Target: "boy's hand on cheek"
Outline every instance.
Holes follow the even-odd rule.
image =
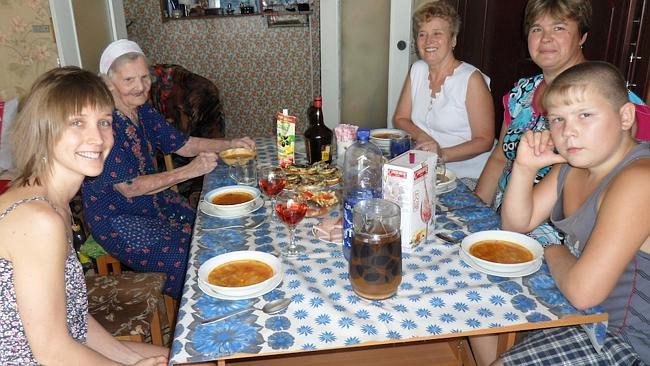
[[[519,144],[515,163],[520,166],[536,172],[538,170],[544,167],[558,163],[564,163],[566,161],[561,155],[554,153],[554,145],[548,132],[549,131],[537,132],[528,131],[523,135]]]

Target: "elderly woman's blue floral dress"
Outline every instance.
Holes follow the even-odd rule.
[[[93,236],[107,252],[136,271],[166,273],[165,293],[176,298],[180,297],[185,275],[187,259],[195,213],[184,198],[177,193],[169,189],[153,194],[127,198],[113,188],[114,184],[130,182],[139,176],[157,173],[156,149],[166,154],[179,150],[187,141],[188,137],[174,128],[154,109],[147,103],[138,108],[138,118],[140,122],[136,124],[118,110],[113,111],[114,146],[106,160],[103,172],[100,176],[86,179],[82,187],[85,217]]]

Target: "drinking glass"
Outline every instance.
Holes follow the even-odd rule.
[[[258,181],[260,189],[271,199],[271,203],[272,213],[270,218],[272,222],[278,222],[278,216],[276,212],[276,196],[282,192],[286,184],[287,178],[282,167],[265,165],[259,167],[257,175],[258,175]]]
[[[436,163],[436,185],[447,181],[446,176],[446,165],[444,159],[441,158],[443,157],[438,156]]]
[[[255,158],[248,159],[239,159],[233,164],[229,166],[229,170],[230,176],[238,184],[246,185],[251,186],[255,185],[256,179],[256,164],[257,162]]]
[[[390,160],[410,150],[412,145],[411,137],[409,134],[405,134],[405,135],[397,137],[391,137],[390,142]]]
[[[305,253],[306,249],[303,245],[296,245],[295,240],[295,230],[296,226],[304,217],[307,211],[308,206],[306,201],[302,194],[291,191],[283,191],[278,197],[275,209],[281,220],[288,226],[290,233],[290,237],[289,246],[282,250],[282,255],[289,257],[296,256]]]

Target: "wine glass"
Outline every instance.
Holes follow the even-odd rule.
[[[287,257],[296,256],[305,253],[306,248],[304,246],[295,244],[295,230],[296,226],[304,217],[308,208],[306,200],[302,194],[291,191],[283,191],[278,197],[275,210],[282,221],[288,226],[290,233],[290,239],[289,246],[282,250],[282,255]]]
[[[271,198],[271,202],[272,212],[270,220],[277,223],[278,219],[275,207],[276,207],[276,197],[285,187],[287,179],[286,175],[281,167],[265,165],[258,168],[258,181],[260,189]]]

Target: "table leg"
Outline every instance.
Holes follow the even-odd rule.
[[[475,359],[467,338],[462,338],[459,343],[459,358],[462,366],[477,366]]]
[[[509,349],[514,345],[516,337],[516,332],[509,332],[507,333],[502,333],[498,335],[497,354],[497,355],[501,355],[501,354]]]
[[[477,366],[475,359],[466,337],[462,337],[464,338],[459,338],[448,341],[447,343],[451,350],[456,360],[456,366]]]

